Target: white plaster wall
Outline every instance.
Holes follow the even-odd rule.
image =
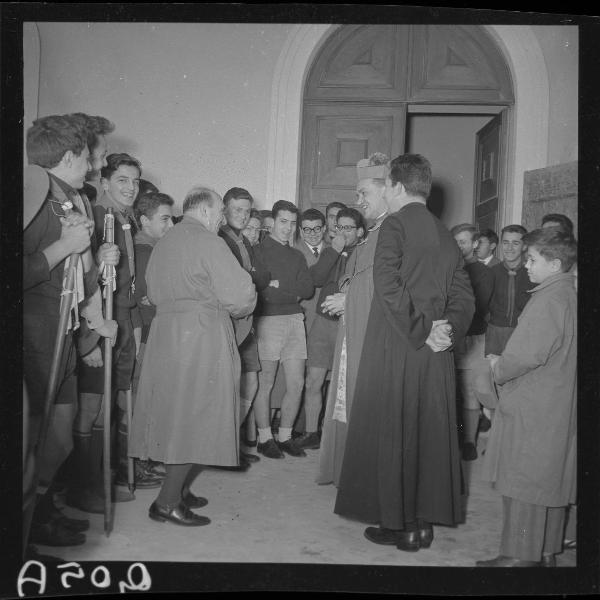
[[[222,194],[231,186],[245,187],[256,197],[259,208],[265,205],[267,149],[270,114],[270,98],[274,69],[291,25],[180,23],[45,23],[38,23],[41,45],[39,116],[79,111],[106,116],[117,125],[109,140],[110,150],[130,152],[142,161],[145,175],[180,204],[187,190],[195,183],[209,184]]]
[[[578,26],[533,26],[532,29],[539,42],[548,71],[549,89],[549,128],[547,165],[552,165],[570,162],[578,160],[578,79],[579,47]]]

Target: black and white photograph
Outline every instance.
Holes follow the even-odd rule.
[[[591,594],[600,592],[598,329],[594,243],[597,230],[600,17],[566,14],[398,5],[2,3],[2,159],[1,254],[3,362],[0,448],[2,509],[0,544],[7,569],[0,576],[0,598],[143,592],[292,591],[459,595]]]

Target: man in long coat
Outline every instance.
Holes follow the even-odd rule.
[[[465,335],[474,313],[473,295],[458,247],[446,227],[428,211],[425,202],[431,187],[430,161],[419,155],[404,154],[391,161],[386,183],[386,197],[390,205],[399,206],[399,210],[385,219],[380,229],[373,269],[374,294],[359,368],[335,510],[338,514],[380,524],[380,528],[368,527],[364,535],[374,543],[394,545],[403,550],[414,551],[430,545],[433,538],[432,522],[453,525],[460,519],[460,466],[456,422],[454,364],[452,353],[443,350],[449,346],[449,330],[457,339]]]
[[[194,465],[238,466],[239,448],[240,359],[231,318],[243,317],[252,313],[256,303],[256,291],[250,275],[241,266],[217,232],[223,218],[223,201],[214,191],[199,187],[189,192],[183,204],[184,219],[168,232],[155,246],[146,271],[148,298],[156,307],[156,315],[151,325],[143,362],[132,428],[130,455],[165,463],[167,474],[159,495],[150,508],[151,519],[183,525],[206,525],[210,520],[189,511],[206,504],[206,499],[193,496],[189,490]]]

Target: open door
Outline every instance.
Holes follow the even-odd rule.
[[[503,110],[481,129],[476,134],[475,171],[475,193],[474,222],[479,230],[490,228],[498,233],[500,224],[498,216],[502,208],[505,173],[505,157],[506,153],[505,142],[506,137],[505,132],[507,120],[507,111]]]

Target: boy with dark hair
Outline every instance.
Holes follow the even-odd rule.
[[[366,221],[361,213],[351,208],[344,208],[337,212],[337,233],[330,246],[324,249],[317,262],[308,269],[318,292],[316,304],[316,314],[307,336],[307,366],[305,382],[305,407],[306,419],[304,431],[296,441],[303,449],[318,449],[320,445],[320,436],[318,430],[319,419],[323,402],[323,385],[328,371],[332,368],[338,328],[339,316],[326,312],[323,306],[326,297],[340,291],[338,282],[344,274],[348,258],[353,252],[356,246],[364,241],[367,233]]]
[[[558,228],[561,231],[566,234],[573,235],[574,231],[574,227],[573,223],[570,218],[563,214],[553,213],[545,214],[542,219],[541,228],[554,227]]]
[[[218,234],[225,242],[240,264],[250,275],[257,291],[264,289],[269,284],[270,275],[264,266],[256,256],[251,244],[242,233],[249,222],[252,210],[253,198],[246,189],[235,187],[228,190],[223,197],[225,223],[219,230]],[[244,423],[250,410],[258,389],[258,373],[261,368],[258,352],[258,348],[252,313],[244,318],[233,320],[241,363],[240,410],[240,424]],[[247,445],[240,445],[240,464],[242,468],[247,468],[251,462],[259,461],[259,457],[252,453]]]
[[[337,233],[336,224],[337,226],[337,215],[339,211],[346,208],[345,204],[337,201],[333,201],[326,206],[325,215],[327,227],[324,238],[330,244],[335,237]]]
[[[23,246],[24,261],[23,268],[23,368],[30,401],[30,443],[35,444],[38,438],[60,315],[61,299],[70,256],[78,255],[77,266],[68,327],[60,360],[56,397],[53,404],[41,463],[36,466],[39,478],[37,500],[31,531],[31,540],[35,543],[59,546],[77,545],[86,542],[82,532],[89,527],[89,522],[66,518],[54,505],[51,484],[59,468],[71,451],[73,444],[72,426],[77,400],[77,381],[75,375],[75,350],[72,333],[79,325],[78,310],[98,336],[112,337],[116,336],[116,322],[104,320],[98,286],[98,273],[90,249],[93,225],[86,216],[85,207],[80,192],[90,167],[87,130],[79,120],[65,116],[48,116],[36,120],[27,132],[27,152],[29,163],[43,168],[48,176],[48,190],[44,202],[24,229]]]
[[[468,331],[465,337],[457,343],[454,351],[460,395],[461,417],[463,437],[462,442],[462,459],[468,461],[477,459],[476,441],[480,414],[480,405],[474,393],[473,386],[474,366],[484,360],[485,334],[490,300],[493,290],[493,276],[491,271],[474,257],[478,244],[476,228],[470,224],[466,223],[452,227],[451,232],[458,245],[464,260],[464,268],[468,275],[475,298],[475,312]]]
[[[576,260],[577,246],[573,236],[551,229],[539,229],[527,235],[524,242],[528,245],[526,267],[530,280],[535,286],[513,333],[501,355],[491,357],[490,365],[495,383],[499,386],[499,400],[488,443],[484,464],[484,479],[492,482],[503,498],[504,513],[500,555],[492,560],[477,561],[477,566],[498,567],[555,566],[555,554],[562,552],[563,531],[567,504],[575,502],[576,484],[576,437],[577,303],[572,274],[568,272]]]
[[[305,456],[305,452],[291,438],[292,428],[298,412],[304,381],[304,372],[306,357],[306,337],[303,311],[298,300],[311,297],[315,291],[304,256],[300,251],[289,246],[290,235],[296,228],[299,210],[295,205],[285,200],[279,200],[273,205],[272,214],[274,221],[272,233],[256,247],[256,255],[270,273],[271,280],[266,288],[259,292],[259,303],[257,326],[258,348],[261,365],[259,376],[259,389],[253,406],[259,436],[258,451],[269,458],[283,458],[282,450],[293,456]],[[278,432],[279,442],[275,443],[270,426],[270,396],[279,362],[283,364],[286,382],[286,391],[282,401],[280,426]]]
[[[497,234],[491,229],[484,229],[479,232],[478,243],[479,241],[475,254],[476,258],[486,266],[491,267],[501,262],[494,254],[495,251],[499,242]]]
[[[523,262],[523,236],[528,232],[522,225],[514,224],[503,228],[501,234],[503,261],[491,268],[494,278],[494,288],[489,308],[490,314],[485,341],[485,354],[501,354],[509,338],[517,324],[518,318],[529,298],[528,292],[533,286],[528,277]]]

